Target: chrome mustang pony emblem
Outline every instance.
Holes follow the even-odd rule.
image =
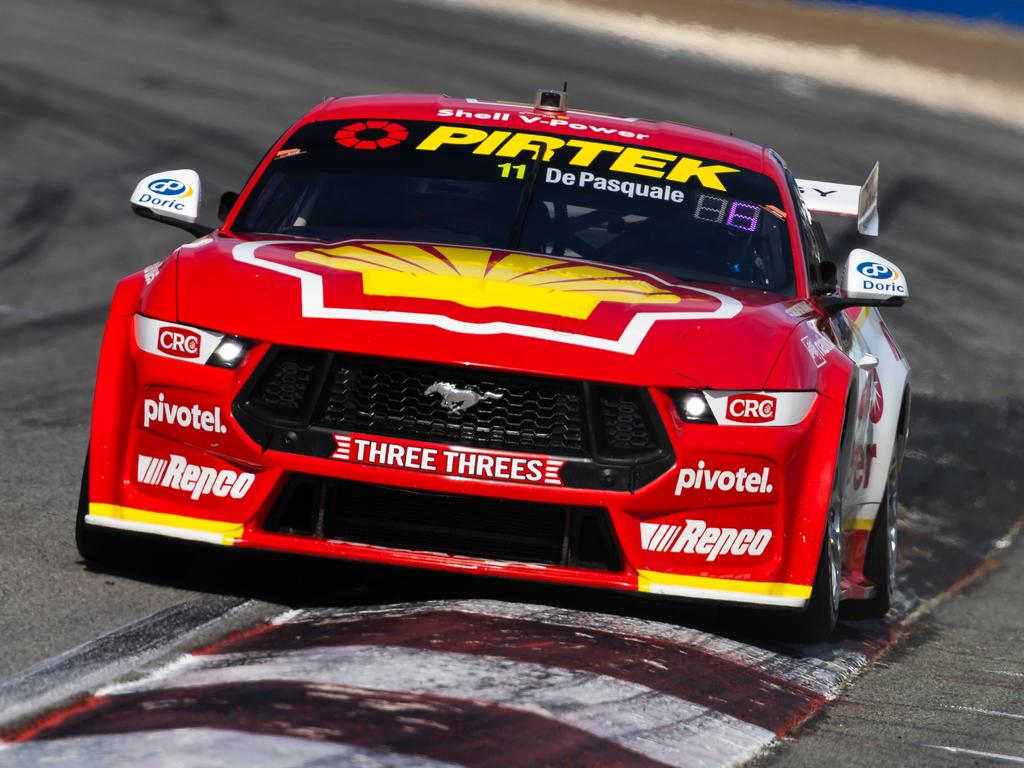
[[[441,405],[451,413],[461,413],[470,409],[483,400],[494,400],[501,399],[503,395],[489,391],[481,393],[472,388],[459,388],[448,382],[435,382],[424,391],[425,395],[440,395],[442,399]]]

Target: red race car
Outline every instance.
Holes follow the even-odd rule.
[[[77,523],[78,548],[87,561],[108,561],[133,546],[133,533],[222,545],[789,609],[794,632],[809,639],[828,636],[845,599],[858,616],[883,616],[894,590],[898,473],[909,421],[908,366],[876,308],[903,304],[909,291],[899,268],[867,250],[853,250],[840,272],[810,211],[855,216],[861,233],[877,234],[877,166],[863,187],[797,180],[775,151],[691,127],[568,110],[564,91],[540,91],[533,105],[413,95],[329,99],[304,116],[270,149],[240,194],[223,195],[219,228],[197,224],[201,184],[194,170],[167,171],[142,179],[131,199],[135,211],[198,236],[165,259],[121,281],[114,296],[101,350],[90,442]]]

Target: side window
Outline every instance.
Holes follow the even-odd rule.
[[[812,233],[819,252],[820,260],[830,261],[834,261],[831,255],[831,250],[824,230],[819,222],[812,223]]]
[[[786,177],[790,191],[799,213],[799,227],[804,254],[808,267],[821,262],[825,258],[820,244],[816,238],[810,215],[805,206],[798,185],[791,173],[787,168]]]
[[[822,262],[825,258],[813,226],[808,225],[807,221],[801,219],[800,227],[802,240],[804,243],[804,250],[808,266]]]

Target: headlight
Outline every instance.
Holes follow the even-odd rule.
[[[669,392],[679,414],[685,421],[699,423],[716,423],[715,416],[703,392],[699,390],[674,390]]]
[[[246,354],[252,345],[251,341],[232,336],[225,336],[206,362],[207,365],[234,369],[245,359]]]

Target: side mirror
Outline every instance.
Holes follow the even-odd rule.
[[[183,229],[196,236],[208,234],[214,228],[197,224],[201,194],[201,186],[198,174],[189,168],[153,174],[142,179],[137,185],[130,199],[132,210],[138,215]]]
[[[239,198],[239,193],[231,191],[225,191],[220,197],[218,209],[218,217],[221,222],[225,221],[231,210]]]
[[[811,293],[815,295],[828,295],[834,293],[837,288],[838,272],[836,265],[830,261],[825,261],[810,265],[810,285]]]
[[[823,298],[821,302],[823,308],[831,314],[850,307],[870,306],[875,307],[894,307],[903,305],[910,294],[905,275],[891,262],[869,251],[862,249],[854,249],[849,255],[843,276],[841,296]]]

